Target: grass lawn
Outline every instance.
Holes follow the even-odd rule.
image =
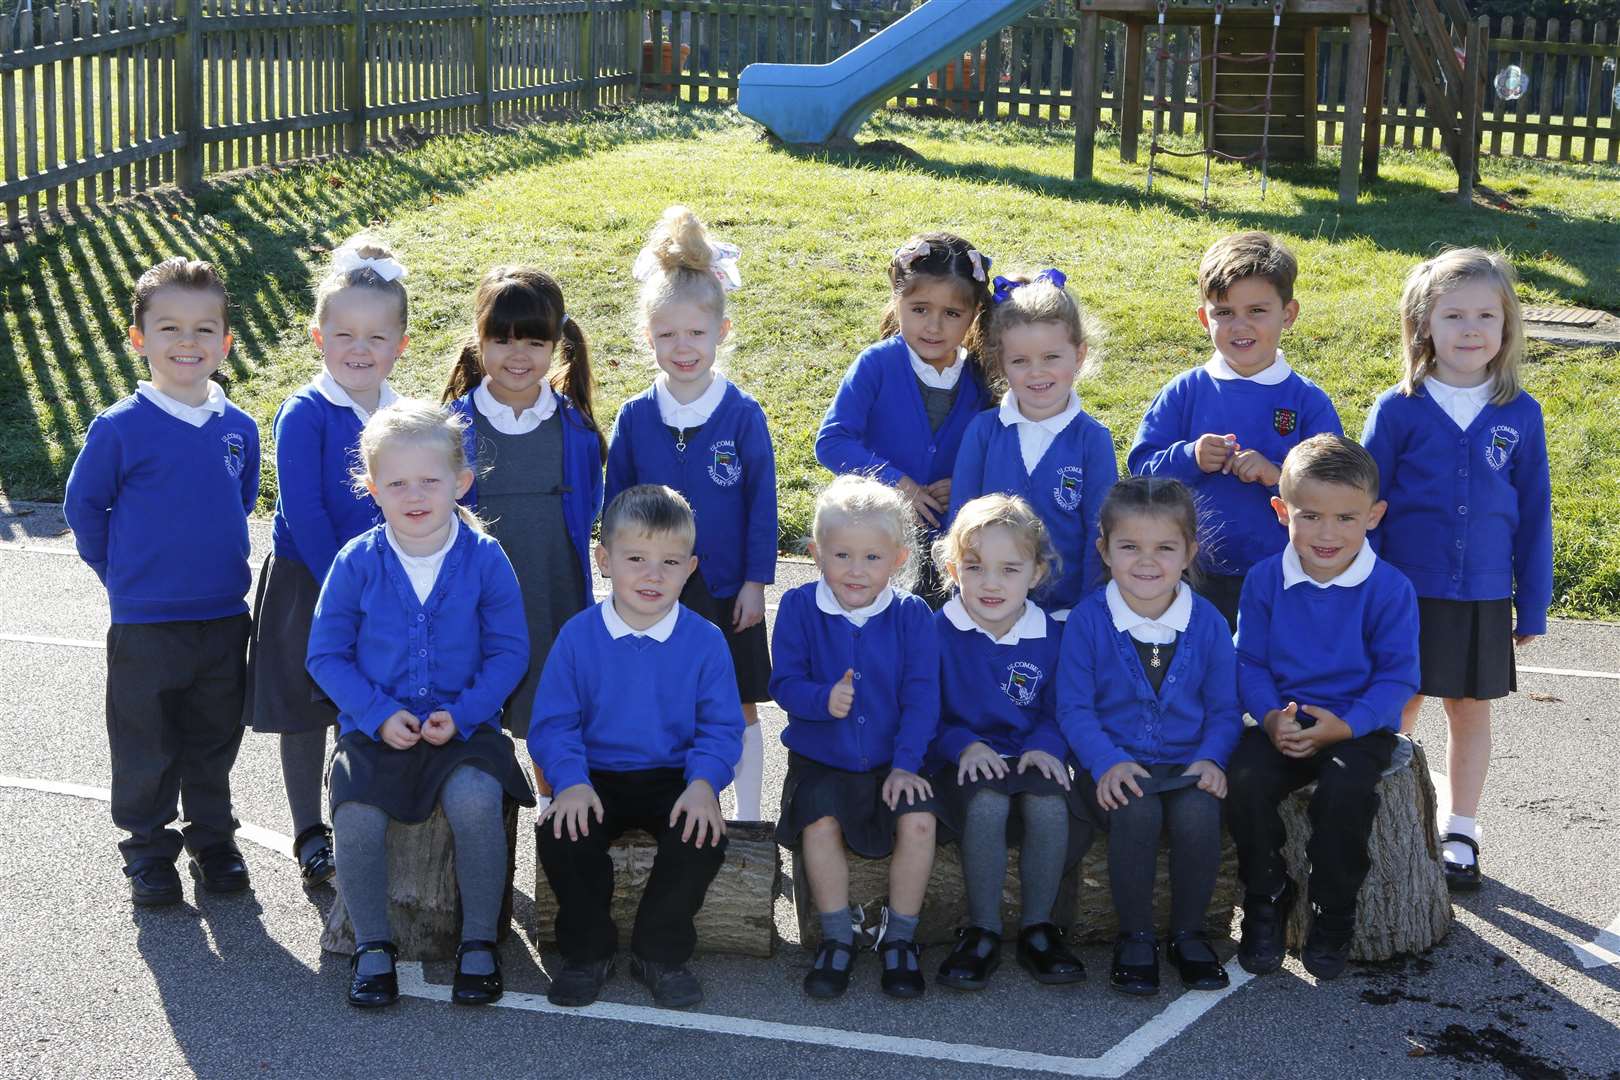
[[[663,206],[684,200],[744,251],[745,288],[733,295],[736,332],[727,372],[765,404],[777,445],[785,549],[803,537],[814,492],[826,478],[811,452],[822,412],[849,360],[875,336],[888,253],[912,231],[939,226],[965,234],[1006,268],[1058,266],[1108,333],[1101,373],[1079,389],[1086,407],[1112,428],[1122,458],[1147,401],[1171,375],[1204,359],[1209,347],[1194,318],[1196,260],[1215,237],[1253,226],[1282,234],[1301,258],[1301,320],[1283,341],[1293,363],[1328,389],[1353,434],[1377,393],[1398,379],[1396,301],[1404,271],[1442,244],[1497,244],[1513,252],[1527,301],[1620,309],[1620,169],[1487,159],[1484,181],[1518,201],[1518,210],[1458,209],[1449,165],[1435,153],[1384,151],[1383,178],[1347,213],[1336,205],[1337,147],[1311,165],[1277,167],[1263,202],[1255,173],[1218,166],[1211,210],[1200,210],[1198,159],[1171,160],[1152,197],[1142,195],[1143,167],[1123,165],[1104,136],[1095,183],[1071,183],[1072,130],[920,119],[886,112],[862,136],[903,142],[916,157],[795,154],[770,145],[732,111],[652,106],[498,136],[478,134],[438,140],[405,152],[226,177],[194,201],[164,194],[0,249],[0,487],[13,497],[58,498],[86,424],[143,375],[123,343],[130,287],[142,268],[175,252],[213,259],[225,270],[237,303],[232,396],[266,426],[280,401],[313,373],[318,361],[305,331],[324,252],[363,225],[391,241],[411,270],[412,343],[393,380],[404,392],[437,397],[455,344],[468,327],[472,286],[496,262],[530,261],[555,273],[592,341],[603,421],[651,379],[652,364],[634,345],[635,289],[628,267]],[[1565,614],[1620,617],[1620,378],[1611,353],[1534,348],[1526,382],[1546,408],[1553,463],[1558,609]],[[273,469],[265,471],[265,507],[274,492]]]

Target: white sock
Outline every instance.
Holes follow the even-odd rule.
[[[734,789],[737,806],[736,813],[738,821],[760,821],[763,772],[763,737],[758,723],[744,727],[742,755],[735,768]]]
[[[543,815],[552,803],[552,797],[547,795],[537,795],[537,806],[536,810],[537,816]]]
[[[1453,833],[1469,836],[1477,841],[1479,837],[1479,830],[1475,818],[1451,813],[1441,831],[1442,835]],[[1443,857],[1445,861],[1464,866],[1472,865],[1476,861],[1473,850],[1465,844],[1455,841],[1449,841],[1443,844]]]

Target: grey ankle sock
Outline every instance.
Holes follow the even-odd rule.
[[[460,970],[464,973],[470,975],[489,975],[495,972],[495,958],[493,953],[486,949],[478,949],[463,953],[460,964]]]
[[[891,910],[887,914],[887,919],[883,942],[910,943],[914,941],[920,915],[909,916],[897,914]],[[912,950],[889,950],[882,953],[885,970],[899,969],[918,970],[918,958]]]
[[[854,939],[852,922],[848,908],[841,908],[831,912],[819,912],[823,940],[851,945]],[[849,966],[850,956],[846,953],[840,952],[832,955],[830,962],[832,969],[836,971],[843,971]]]
[[[372,976],[386,974],[392,967],[392,960],[386,953],[379,951],[370,951],[359,957],[357,964],[357,973],[362,976]]]

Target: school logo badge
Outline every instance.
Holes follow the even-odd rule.
[[[1070,465],[1059,468],[1057,476],[1057,485],[1051,494],[1059,507],[1068,510],[1075,510],[1080,505],[1083,482],[1083,467]]]
[[[1273,420],[1274,429],[1279,435],[1286,436],[1292,434],[1297,428],[1298,414],[1296,410],[1284,408],[1274,409]]]
[[[1488,464],[1494,469],[1500,471],[1508,464],[1519,442],[1520,434],[1514,427],[1499,424],[1491,429],[1489,442],[1485,449],[1485,456]]]
[[[233,432],[221,436],[225,449],[224,462],[229,475],[234,478],[239,478],[245,466],[245,444],[242,434]]]
[[[1014,703],[1020,706],[1028,706],[1034,703],[1040,683],[1044,676],[1043,672],[1034,664],[1024,661],[1014,661],[1007,667],[1007,681],[1001,688]]]
[[[727,487],[736,485],[740,479],[742,470],[735,444],[732,440],[721,440],[711,445],[711,463],[709,467],[709,475],[717,485]]]

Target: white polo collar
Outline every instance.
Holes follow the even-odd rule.
[[[844,617],[858,628],[864,626],[867,621],[884,611],[892,602],[895,596],[895,590],[892,585],[886,585],[873,602],[865,607],[852,611],[844,609],[826,580],[822,578],[817,581],[815,593],[818,609],[827,614]]]
[[[508,435],[524,435],[534,430],[555,413],[558,399],[549,384],[541,381],[539,395],[535,403],[514,415],[512,408],[498,401],[489,389],[491,378],[486,376],[472,394],[474,405],[496,431]]]
[[[660,620],[644,630],[637,630],[631,627],[624,621],[615,608],[611,595],[599,603],[604,624],[611,638],[617,640],[627,635],[650,638],[659,643],[667,642],[674,631],[679,616],[680,604],[672,605],[669,611]]]
[[[1471,387],[1459,387],[1443,382],[1431,375],[1422,384],[1436,404],[1461,428],[1466,430],[1488,403],[1495,390],[1494,379],[1488,379],[1479,385]]]
[[[1005,426],[1025,425],[1045,431],[1054,437],[1063,432],[1075,418],[1081,414],[1082,408],[1076,392],[1071,389],[1068,402],[1063,411],[1043,420],[1031,420],[1023,414],[1014,394],[1010,389],[1003,396],[998,411],[998,419]]]
[[[960,378],[968,354],[965,347],[958,347],[955,361],[941,372],[922,359],[918,353],[907,343],[907,350],[911,366],[918,379],[926,386],[933,389],[950,390],[956,386]]]
[[[1186,632],[1192,611],[1192,591],[1185,582],[1178,582],[1176,594],[1168,608],[1157,619],[1139,614],[1129,607],[1116,582],[1111,580],[1106,587],[1105,596],[1115,630],[1129,634],[1136,640],[1148,644],[1172,644],[1178,635]]]
[[[384,524],[384,533],[386,541],[398,559],[420,603],[424,603],[431,594],[442,564],[456,541],[461,527],[457,515],[452,513],[447,537],[440,549],[425,555],[413,555],[406,552],[399,543],[395,532],[391,525]]]
[[[351,409],[363,424],[369,420],[371,413],[353,400],[348,393],[323,366],[310,383],[327,401],[336,406]],[[379,387],[378,409],[383,408],[397,400],[399,396],[385,380]]]
[[[667,373],[661,372],[654,381],[654,393],[662,422],[668,426],[683,430],[701,426],[709,420],[722,402],[730,385],[729,380],[715,373],[708,388],[697,398],[689,403],[680,403],[668,389],[669,379]]]
[[[997,638],[973,620],[959,594],[954,594],[941,609],[952,626],[961,631],[977,631],[1000,645],[1013,645],[1025,640],[1043,639],[1046,635],[1046,616],[1043,610],[1032,602],[1026,600],[1024,610],[1002,637]]]
[[[1204,366],[1204,370],[1214,379],[1227,381],[1234,380],[1251,382],[1260,385],[1277,385],[1286,380],[1293,371],[1284,357],[1283,351],[1278,349],[1274,363],[1251,376],[1244,376],[1235,371],[1224,356],[1217,350]]]
[[[166,413],[191,425],[200,428],[216,415],[223,415],[228,400],[220,384],[210,379],[207,383],[207,397],[201,405],[194,406],[177,399],[160,390],[150,381],[142,380],[137,382],[137,393]]]
[[[1327,582],[1318,582],[1306,573],[1298,553],[1291,543],[1285,546],[1282,557],[1283,586],[1285,590],[1303,582],[1308,582],[1318,588],[1324,589],[1334,586],[1352,588],[1364,583],[1372,573],[1378,558],[1364,538],[1361,549],[1343,572]]]

